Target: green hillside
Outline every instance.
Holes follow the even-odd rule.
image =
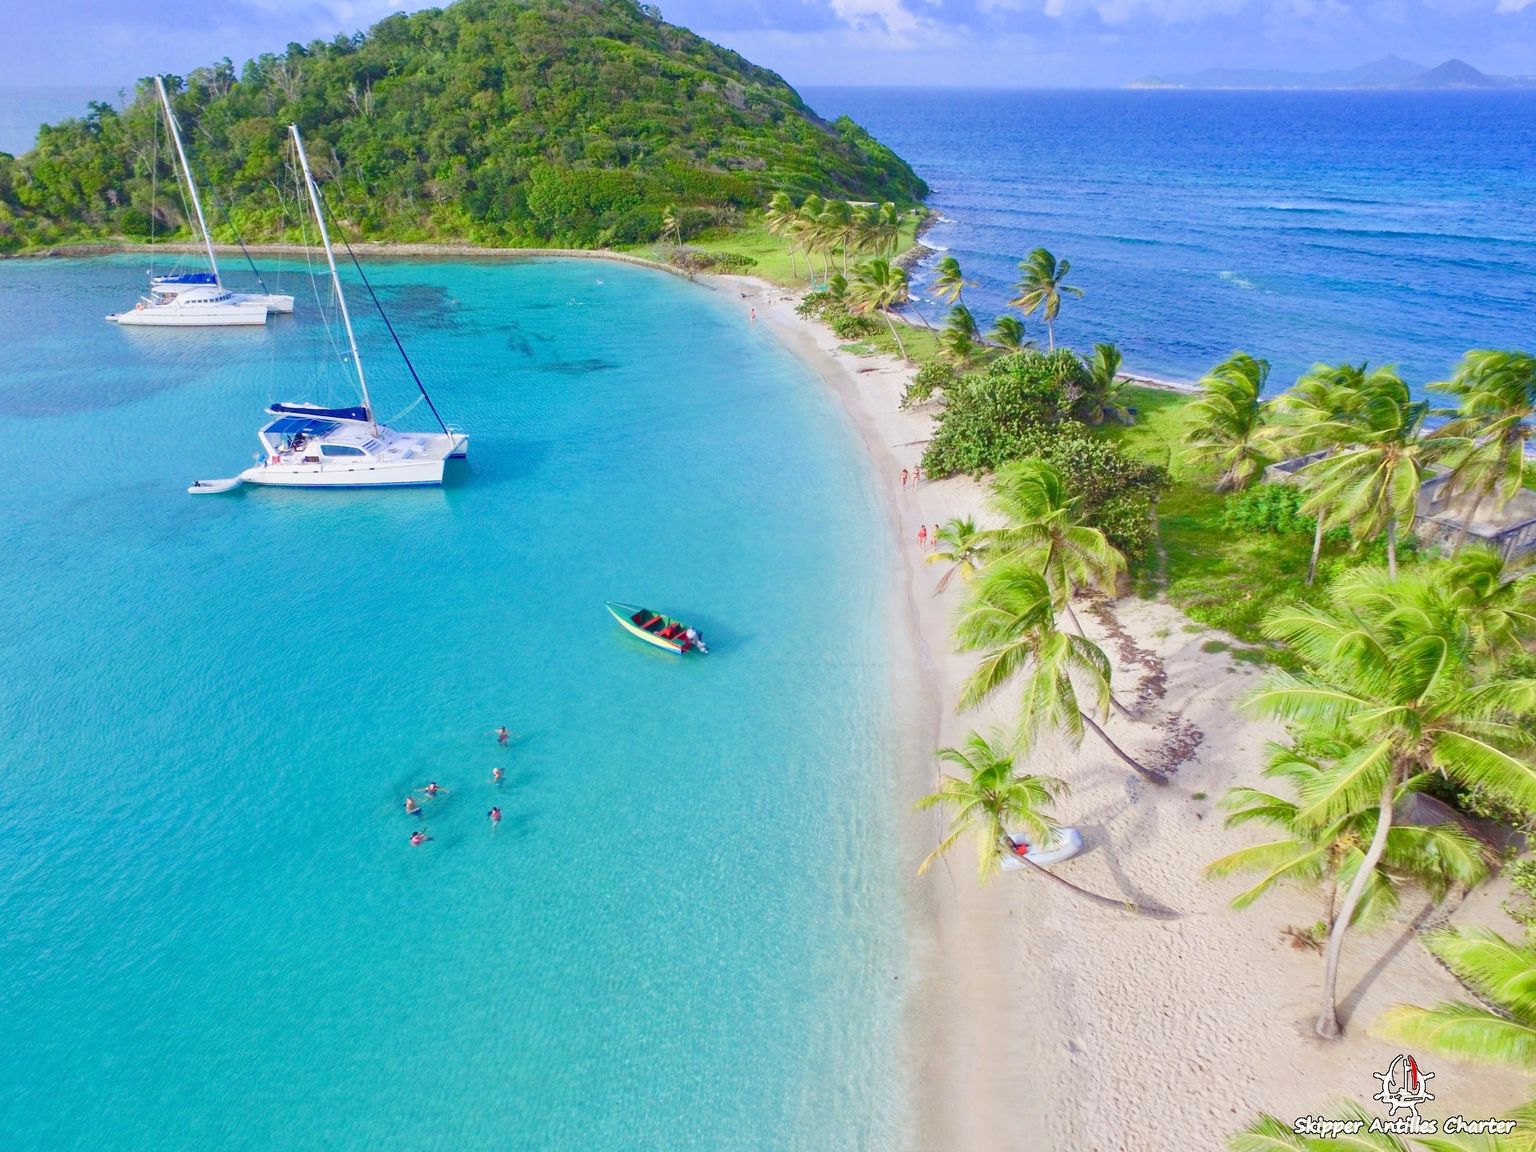
[[[375,240],[451,240],[484,244],[607,245],[655,239],[667,205],[676,205],[692,224],[730,223],[776,190],[911,204],[928,190],[907,164],[848,119],[824,123],[779,76],[661,19],[653,7],[626,0],[461,0],[449,7],[390,17],[364,33],[262,55],[237,71],[228,60],[175,80],[174,100],[199,181],[228,208],[213,215],[251,239],[292,235],[297,219],[284,135],[290,120],[300,124],[312,163],[336,209],[358,233]],[[34,150],[14,160],[0,152],[0,252],[113,235],[137,240],[166,231],[184,226],[184,210],[173,188],[152,82],[141,81],[126,110],[95,104],[84,118],[42,128]]]

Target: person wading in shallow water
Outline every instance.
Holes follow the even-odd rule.
[[[406,796],[404,803],[405,812],[409,815],[421,815],[421,805],[411,796]]]
[[[488,818],[490,822],[493,833],[498,830],[502,819],[502,814],[501,810],[498,806],[492,808],[488,813]]]
[[[413,846],[418,846],[433,839],[423,831],[418,830],[411,835],[409,843]]]
[[[507,746],[510,735],[509,730],[504,726],[500,726],[496,731],[498,745],[503,746]]]
[[[493,769],[493,783],[499,785],[503,782],[504,770],[502,767],[498,766]]]

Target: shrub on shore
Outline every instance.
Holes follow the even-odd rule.
[[[963,472],[978,476],[1011,461],[1032,458],[1045,460],[1059,470],[1081,505],[1087,523],[1102,530],[1115,546],[1133,560],[1145,556],[1154,541],[1152,509],[1168,483],[1165,469],[1136,459],[1065,414],[1066,403],[1087,382],[1088,372],[1076,355],[1064,349],[1049,354],[1028,350],[995,360],[982,371],[962,377],[946,389],[946,405],[922,463],[926,473],[936,478]]]

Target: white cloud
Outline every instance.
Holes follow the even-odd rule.
[[[1521,12],[1536,0],[1498,0],[1496,11],[1503,14],[1511,14]]]

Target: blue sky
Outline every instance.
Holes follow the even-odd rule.
[[[1455,55],[1496,74],[1536,74],[1536,0],[850,0],[661,0],[663,15],[780,72],[795,85],[848,83],[1014,86],[1114,86],[1143,75],[1222,65],[1311,69],[1346,67],[1393,52],[1430,66]],[[120,84],[161,69],[180,72],[227,55],[237,63],[261,51],[362,28],[391,11],[425,6],[408,0],[160,0],[143,5],[113,0],[46,0],[7,5],[7,33],[0,47],[0,84]]]

